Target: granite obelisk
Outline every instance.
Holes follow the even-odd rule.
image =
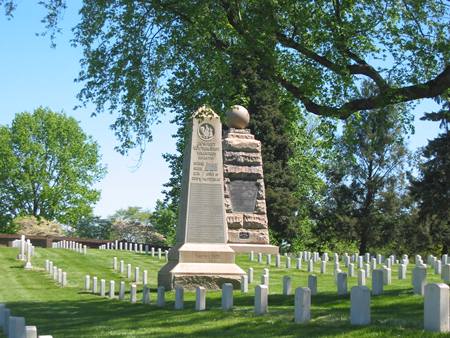
[[[224,192],[222,148],[222,127],[219,116],[207,107],[202,107],[192,115],[191,136],[187,142],[184,155],[181,197],[179,209],[179,217],[177,227],[176,245],[169,252],[169,262],[158,272],[158,286],[164,286],[167,291],[179,286],[189,289],[195,289],[198,285],[211,289],[220,289],[223,283],[232,283],[235,288],[239,288],[241,277],[245,272],[235,264],[235,253],[227,243],[228,236],[224,204]]]

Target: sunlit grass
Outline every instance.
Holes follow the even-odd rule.
[[[89,250],[87,256],[64,249],[47,249],[37,248],[33,261],[34,270],[28,272],[21,267],[23,263],[16,260],[17,249],[0,247],[0,303],[5,302],[15,316],[24,316],[28,325],[37,325],[39,334],[50,334],[56,337],[241,337],[400,337],[445,336],[423,332],[423,298],[412,293],[410,269],[406,280],[397,280],[397,266],[393,267],[392,276],[393,284],[386,287],[383,296],[372,297],[371,307],[372,325],[357,328],[349,324],[349,296],[337,297],[333,274],[332,262],[328,264],[326,275],[318,274],[318,295],[312,297],[312,320],[306,325],[294,324],[294,295],[282,296],[282,278],[286,275],[292,276],[292,287],[307,286],[308,273],[304,270],[296,270],[294,259],[290,269],[270,267],[269,315],[257,316],[253,313],[254,286],[259,283],[261,274],[266,265],[250,262],[247,255],[240,255],[236,261],[245,271],[250,267],[254,267],[254,283],[250,285],[248,295],[235,290],[233,311],[224,312],[220,308],[220,292],[207,292],[207,310],[203,312],[194,312],[195,292],[185,292],[185,310],[174,310],[174,292],[166,292],[166,305],[163,309],[156,306],[157,270],[166,263],[148,255],[125,252]],[[85,274],[105,279],[108,291],[110,280],[116,280],[116,294],[120,280],[126,281],[128,292],[131,281],[111,269],[113,256],[132,264],[134,276],[134,267],[139,266],[141,271],[148,270],[149,283],[152,290],[150,305],[130,304],[128,297],[126,301],[112,300],[88,293],[83,290]],[[45,259],[51,260],[68,274],[69,287],[61,288],[44,272]],[[429,269],[427,281],[439,281],[439,277]],[[348,290],[357,283],[357,278],[348,277]],[[141,297],[142,285],[139,285],[138,301]],[[368,286],[371,287],[371,279],[367,279]],[[315,268],[319,271],[318,263]]]

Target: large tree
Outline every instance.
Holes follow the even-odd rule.
[[[105,170],[100,161],[101,157],[97,143],[84,133],[76,120],[61,113],[57,113],[45,108],[38,108],[32,113],[24,112],[16,115],[10,126],[0,126],[0,214],[3,218],[4,225],[11,219],[17,216],[30,215],[73,225],[84,216],[89,215],[92,211],[92,205],[100,198],[100,193],[92,186],[104,175]]]
[[[418,213],[420,232],[420,239],[421,249],[431,249],[436,251],[440,250],[443,254],[448,252],[450,248],[450,133],[449,129],[450,117],[450,103],[447,99],[444,104],[444,109],[436,113],[428,113],[421,119],[441,122],[440,127],[444,130],[436,138],[429,141],[422,151],[423,160],[419,167],[419,177],[411,181],[411,189],[412,195],[418,204]]]
[[[122,142],[123,149],[140,144],[151,137],[149,125],[156,120],[165,107],[161,102],[165,94],[172,95],[168,82],[187,83],[186,91],[195,86],[198,91],[189,93],[203,99],[208,97],[216,108],[229,106],[230,94],[236,95],[245,90],[246,82],[236,81],[235,71],[239,72],[251,62],[257,64],[251,68],[264,67],[265,78],[303,104],[307,110],[316,114],[344,118],[357,111],[381,108],[390,104],[437,96],[447,91],[450,85],[449,46],[449,6],[445,1],[429,0],[385,0],[363,1],[321,0],[310,1],[232,0],[208,1],[153,0],[149,1],[120,0],[112,2],[84,1],[81,11],[81,21],[75,29],[75,43],[82,46],[84,53],[79,80],[85,83],[79,97],[86,102],[95,102],[98,112],[109,110],[119,114],[114,126]],[[57,29],[58,19],[66,6],[66,0],[43,0],[49,14],[43,19],[49,29]],[[368,79],[378,88],[377,92],[363,96],[360,90],[361,79]],[[14,8],[15,0],[0,0],[9,14]]]
[[[337,140],[335,156],[330,162],[327,172],[328,185],[328,195],[318,217],[319,225],[318,229],[326,236],[332,235],[337,238],[357,242],[361,253],[388,243],[390,237],[398,226],[404,209],[403,200],[399,197],[406,194],[406,187],[405,183],[407,158],[407,151],[405,141],[408,129],[411,125],[412,116],[401,105],[371,112],[364,112],[351,116],[345,123],[341,137]]]
[[[235,102],[247,105],[253,117],[251,127],[257,137],[263,142],[269,222],[283,237],[289,236],[297,213],[294,192],[298,191],[298,181],[287,161],[293,155],[291,122],[296,119],[293,107],[300,106],[315,114],[345,119],[354,112],[384,107],[396,103],[437,96],[448,90],[450,83],[448,14],[448,5],[444,2],[428,0],[400,1],[395,0],[357,1],[324,0],[318,1],[225,0],[211,1],[152,0],[148,1],[119,0],[112,2],[85,1],[81,10],[81,21],[75,29],[75,43],[83,48],[82,68],[79,79],[84,85],[79,97],[83,103],[94,102],[97,112],[108,111],[118,115],[113,127],[121,143],[118,150],[124,152],[133,147],[144,149],[145,142],[151,139],[151,124],[157,121],[166,107],[176,111],[176,120],[183,125],[190,112],[206,102],[219,113]],[[67,3],[63,0],[43,0],[49,12],[45,20],[49,28],[57,27],[58,16]],[[170,196],[176,203],[179,189],[180,160],[179,155],[171,156],[173,177],[170,183]],[[371,81],[377,88],[376,92],[366,95],[359,89],[363,78]],[[185,130],[182,125],[178,133],[180,150],[183,145]]]

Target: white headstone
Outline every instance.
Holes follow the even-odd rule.
[[[120,282],[119,293],[119,298],[120,300],[124,300],[125,298],[125,282],[123,281]]]
[[[233,284],[229,283],[224,283],[222,287],[222,309],[225,310],[231,310],[233,307]]]
[[[143,296],[142,300],[143,304],[150,304],[150,288],[146,285],[144,285],[143,288]]]
[[[97,292],[97,280],[98,280],[96,276],[94,276],[93,279],[93,286],[92,291],[95,295]]]
[[[131,284],[130,298],[130,302],[132,303],[136,303],[137,299],[137,288],[136,284]]]
[[[426,282],[426,268],[424,265],[420,264],[413,269],[412,275],[413,293],[423,295],[424,291],[424,287]]]
[[[181,287],[176,287],[175,290],[175,310],[180,310],[184,308],[184,289]]]
[[[286,296],[291,294],[291,289],[292,285],[291,281],[291,277],[287,276],[284,276],[283,279],[283,295],[285,295]]]
[[[255,287],[255,312],[258,316],[259,315],[267,313],[268,309],[268,287],[265,285],[259,285]]]
[[[11,316],[9,317],[8,328],[8,333],[7,337],[12,338],[21,338],[25,337],[26,333],[25,326],[25,318],[23,317],[19,317]]]
[[[341,272],[337,274],[337,294],[340,295],[346,295],[347,293],[347,274],[343,272]]]
[[[398,267],[398,278],[399,280],[403,280],[407,278],[406,277],[407,268],[406,264],[400,264]]]
[[[139,279],[140,269],[139,267],[135,267],[134,280],[135,283],[139,283]]]
[[[358,286],[365,286],[366,284],[366,274],[365,270],[358,270]]]
[[[253,268],[249,268],[248,271],[248,282],[249,284],[253,283],[253,277],[254,273],[253,272]]]
[[[308,278],[308,288],[310,289],[311,293],[311,295],[316,295],[317,293],[317,276],[315,275],[309,275]]]
[[[391,268],[386,267],[384,266],[382,270],[383,272],[383,281],[384,285],[391,285],[392,281],[392,277]]]
[[[149,271],[145,270],[143,272],[143,280],[142,282],[144,285],[148,284],[148,272]]]
[[[242,277],[241,275],[241,292],[244,293],[248,293],[248,277],[247,275],[243,275]]]
[[[372,294],[375,295],[381,295],[383,292],[383,284],[384,286],[383,279],[383,270],[377,269],[376,269],[372,271]]]
[[[351,325],[366,325],[370,324],[371,319],[370,312],[370,290],[365,286],[354,286],[351,290],[350,301],[351,299],[351,304],[350,319]]]
[[[295,290],[295,323],[304,323],[309,321],[311,317],[311,290],[306,287],[300,287]]]
[[[100,296],[103,297],[105,296],[106,292],[106,281],[103,279],[101,279],[100,282]]]
[[[449,286],[443,283],[434,283],[425,285],[424,300],[424,328],[426,331],[445,332],[450,332],[450,326],[449,293]]]
[[[196,297],[195,310],[198,311],[204,311],[206,308],[206,288],[204,287],[197,287],[196,290]]]
[[[165,305],[165,288],[163,286],[159,286],[157,289],[157,306],[160,307],[164,307]]]

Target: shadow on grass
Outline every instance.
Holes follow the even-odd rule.
[[[235,310],[226,312],[222,311],[220,297],[207,298],[207,310],[202,312],[194,311],[195,302],[191,300],[184,301],[185,310],[174,310],[173,300],[167,302],[164,308],[155,307],[155,294],[152,294],[152,305],[132,304],[128,301],[111,300],[100,297],[87,297],[81,300],[65,301],[32,302],[24,301],[7,303],[14,315],[25,317],[28,325],[37,325],[40,334],[52,334],[54,338],[63,337],[207,337],[298,337],[317,337],[339,335],[347,337],[392,336],[412,337],[429,336],[422,331],[421,305],[406,301],[393,304],[383,304],[383,298],[377,296],[372,306],[372,325],[364,327],[349,326],[349,316],[348,297],[342,299],[331,293],[313,296],[312,321],[305,325],[295,324],[293,320],[293,296],[269,295],[269,314],[257,317],[253,312],[253,296],[237,295],[235,299]],[[385,292],[393,296],[403,292],[401,289]]]

